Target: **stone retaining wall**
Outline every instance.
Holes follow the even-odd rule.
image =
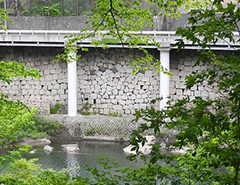
[[[139,50],[115,49],[110,49],[90,48],[88,52],[84,52],[78,62],[78,108],[79,112],[87,101],[91,106],[90,112],[94,113],[107,115],[113,113],[127,115],[133,114],[136,109],[146,108],[149,104],[150,100],[159,97],[159,74],[153,71],[140,72],[133,77],[132,72],[133,67],[130,64],[129,54],[136,56],[141,54]],[[31,107],[35,106],[39,108],[39,113],[45,114],[49,114],[51,105],[52,107],[58,102],[63,105],[63,113],[67,113],[67,65],[65,61],[53,63],[55,56],[64,50],[61,48],[8,47],[0,47],[0,59],[6,61],[15,61],[20,62],[33,69],[38,69],[42,76],[40,81],[28,77],[25,79],[19,78],[13,79],[13,83],[9,85],[5,83],[1,82],[0,87],[2,93],[6,93],[12,99],[19,99]],[[181,98],[185,95],[189,95],[192,97],[200,95],[204,97],[215,97],[216,95],[212,88],[207,87],[206,84],[194,87],[192,90],[185,90],[185,76],[194,70],[196,71],[208,66],[200,66],[192,67],[196,60],[197,53],[192,50],[185,50],[177,53],[174,49],[171,52],[171,71],[173,75],[170,79],[170,93],[173,100]],[[159,51],[155,50],[149,50],[155,57],[159,58]],[[155,107],[160,107],[157,103]]]
[[[4,61],[14,61],[22,63],[31,69],[35,69],[39,70],[42,76],[39,80],[28,77],[24,79],[20,77],[14,78],[12,83],[9,85],[6,83],[1,82],[1,91],[9,96],[13,100],[19,99],[25,103],[30,107],[38,107],[39,113],[46,114],[50,114],[50,107],[51,103],[60,101],[66,104],[67,98],[67,65],[65,62],[53,63],[56,54],[62,52],[62,49],[56,48],[40,48],[28,47],[24,48],[16,47],[0,47],[1,58],[0,59]]]
[[[86,53],[82,53],[83,56],[78,63],[78,88],[79,86],[78,95],[78,107],[81,108],[84,103],[89,102],[92,106],[92,112],[94,112],[107,115],[114,112],[118,114],[133,114],[136,109],[146,108],[150,101],[151,100],[159,96],[159,74],[151,71],[146,71],[140,72],[134,76],[132,74],[133,67],[130,66],[130,59],[129,54],[134,55],[140,55],[140,50],[114,49],[107,50],[99,49],[91,49]],[[159,58],[157,51],[152,51],[155,56]]]
[[[175,51],[177,50],[171,50],[171,55],[170,70],[172,74],[172,77],[170,77],[170,92],[171,100],[176,101],[177,99],[181,99],[185,96],[190,96],[190,99],[192,99],[196,96],[200,96],[204,98],[208,97],[212,98],[216,98],[219,95],[216,90],[214,85],[212,86],[208,86],[206,82],[205,83],[200,85],[196,85],[191,88],[191,90],[187,90],[185,87],[185,77],[191,73],[193,71],[198,72],[203,69],[205,69],[209,66],[205,64],[201,64],[197,66],[193,66],[197,60],[198,55],[199,56],[198,52],[194,50],[183,50],[179,52]],[[220,53],[223,54],[223,52]]]

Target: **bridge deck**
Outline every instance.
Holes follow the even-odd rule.
[[[81,35],[80,31],[72,30],[14,30],[10,30],[6,31],[0,30],[0,46],[23,46],[46,47],[65,47],[65,45],[68,40],[69,39],[65,37],[72,34]],[[156,42],[160,43],[160,46],[174,49],[173,45],[179,37],[175,35],[175,31],[143,31],[141,32],[134,32],[134,34],[140,34],[144,36],[149,36],[153,37]],[[237,43],[223,41],[219,41],[214,45],[210,44],[212,49],[220,50],[239,49],[240,47],[240,43],[236,42]],[[89,38],[81,42],[75,43],[84,47],[96,47],[90,44],[91,39]],[[186,45],[185,49],[201,49],[197,45],[193,45],[189,42],[185,41]],[[122,47],[122,44],[109,44],[110,47]],[[239,32],[234,32],[233,34],[237,41],[239,38]],[[142,46],[148,48],[158,48],[154,45]],[[231,45],[231,49],[230,47],[229,43]]]

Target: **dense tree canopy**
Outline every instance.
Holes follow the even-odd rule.
[[[203,1],[187,1],[177,0],[173,1],[153,0],[144,0],[147,2],[158,7],[160,11],[153,10],[148,7],[142,8],[141,5],[142,0],[98,0],[93,11],[94,15],[90,17],[88,22],[92,24],[92,30],[82,30],[82,35],[76,37],[72,35],[66,49],[65,53],[57,57],[67,59],[70,52],[80,48],[73,46],[74,42],[83,40],[90,37],[94,38],[99,35],[103,38],[99,40],[94,40],[92,44],[100,45],[106,48],[108,43],[117,43],[125,47],[133,48],[139,45],[155,44],[160,47],[162,47],[150,37],[143,37],[140,31],[147,24],[152,25],[152,16],[160,13],[160,15],[165,14],[176,18],[180,16],[178,9],[185,4],[185,8],[190,8],[189,13],[188,26],[177,29],[177,35],[181,36],[176,45],[179,49],[183,49],[187,40],[200,47],[198,61],[196,61],[196,65],[203,63],[209,66],[207,69],[203,69],[198,72],[194,71],[186,78],[186,89],[191,89],[194,85],[205,83],[210,86],[215,86],[220,96],[214,99],[199,97],[191,99],[187,96],[174,103],[169,102],[168,106],[162,110],[156,110],[152,107],[142,110],[136,111],[134,122],[142,118],[145,122],[138,129],[132,133],[132,138],[131,143],[137,146],[137,142],[145,142],[143,136],[145,131],[152,130],[157,136],[162,134],[162,128],[174,129],[178,131],[176,137],[176,141],[171,147],[178,149],[185,149],[187,153],[180,155],[166,155],[159,152],[160,144],[154,145],[153,150],[150,157],[146,159],[146,163],[144,167],[137,169],[121,169],[122,175],[112,175],[109,173],[101,173],[96,169],[92,170],[95,180],[91,184],[118,184],[120,181],[126,184],[220,184],[239,184],[240,176],[239,172],[240,168],[240,73],[239,65],[240,61],[238,49],[232,43],[239,43],[240,1],[223,3],[223,0]],[[147,56],[133,61],[139,71],[141,69],[147,70],[153,67],[157,70],[161,61],[153,60],[153,58],[147,51],[140,47],[140,48]],[[229,52],[212,52],[209,44],[214,44],[219,40],[225,42],[229,47]],[[23,77],[27,74],[35,77],[39,76],[35,73],[29,73],[24,70]],[[11,73],[7,71],[7,73],[0,74],[0,78],[9,79],[5,75]],[[106,164],[104,161],[100,164]]]
[[[161,111],[157,111],[152,108],[136,112],[136,120],[143,118],[147,123],[142,125],[133,135],[133,141],[137,141],[134,138],[140,138],[138,134],[152,128],[156,134],[161,132],[161,126],[171,129],[176,129],[180,132],[176,135],[177,141],[172,145],[178,149],[184,148],[188,149],[186,154],[172,157],[178,163],[169,163],[166,168],[157,164],[151,171],[157,171],[156,175],[159,179],[164,180],[169,177],[172,184],[239,184],[239,174],[240,158],[239,154],[240,132],[240,119],[239,78],[239,65],[240,59],[238,49],[233,44],[240,44],[239,30],[240,16],[239,2],[223,4],[223,0],[214,0],[207,8],[199,9],[194,9],[189,12],[188,26],[177,29],[177,34],[182,37],[176,45],[181,49],[185,46],[184,39],[190,41],[206,50],[199,50],[200,56],[195,65],[202,63],[208,65],[208,69],[203,69],[199,72],[193,71],[190,75],[186,77],[186,88],[190,89],[195,85],[207,84],[210,87],[216,86],[216,92],[220,95],[215,99],[196,97],[192,101],[187,95],[184,99],[179,99],[175,104],[171,104],[165,109]],[[222,41],[227,45],[232,52],[213,52],[209,45],[214,44],[218,41]],[[164,158],[169,162],[169,156],[165,156],[157,152],[153,153],[150,163],[154,164],[160,159]]]

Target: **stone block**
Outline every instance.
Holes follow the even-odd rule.
[[[201,95],[200,91],[194,91],[194,96],[200,96]]]
[[[58,95],[54,96],[54,100],[57,101],[61,100],[59,95],[57,94]]]
[[[145,71],[145,76],[148,77],[152,77],[153,76],[153,72],[149,70]]]
[[[131,114],[131,110],[127,109],[125,109],[124,114],[129,115]]]
[[[22,95],[26,95],[30,93],[29,92],[27,89],[22,89]]]
[[[56,90],[60,89],[59,86],[59,84],[56,84],[52,87]]]
[[[142,94],[142,99],[146,99],[148,97],[147,94]]]
[[[134,108],[133,106],[134,109],[139,109],[139,104],[134,104]]]
[[[53,96],[57,95],[57,91],[54,89],[52,89],[51,94]]]
[[[58,89],[57,91],[58,95],[64,94],[64,90],[62,89]]]
[[[110,109],[105,108],[103,111],[103,114],[106,115],[110,114]]]
[[[49,69],[45,69],[43,72],[43,76],[46,76],[50,74],[50,73]]]
[[[54,69],[50,69],[50,74],[55,74],[56,72],[57,71],[53,68]]]
[[[189,90],[184,90],[183,95],[188,96],[192,95],[191,94],[191,91]]]
[[[98,109],[99,114],[103,114],[104,113],[104,109],[100,108],[102,109]]]
[[[91,97],[93,99],[97,99],[97,94],[92,94]]]
[[[210,94],[206,91],[204,91],[200,94],[204,97],[208,97],[209,95]]]
[[[146,109],[147,107],[147,105],[145,104],[140,104],[139,107],[139,109]]]
[[[117,89],[113,89],[112,94],[114,95],[118,95],[118,90]]]
[[[40,90],[40,95],[44,95],[45,93],[45,91],[44,90]]]
[[[177,89],[176,91],[176,95],[177,95],[181,96],[183,93],[182,89]]]
[[[67,84],[63,84],[65,83],[61,84],[60,85],[60,89],[66,89],[67,88]]]
[[[144,82],[148,82],[150,78],[148,77],[143,77],[142,80]]]
[[[60,97],[61,101],[64,101],[68,99],[68,95],[64,94],[60,94]]]

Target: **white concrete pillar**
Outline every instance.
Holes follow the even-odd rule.
[[[77,66],[76,57],[76,53],[73,52],[69,54],[69,59],[73,62],[69,62],[68,65],[68,116],[77,116]]]
[[[169,79],[169,75],[162,72],[160,72],[160,97],[163,99],[160,102],[160,110],[161,110],[165,107],[168,100],[169,94],[169,90],[170,86],[169,85],[170,83]],[[165,68],[163,69],[167,69],[167,71],[170,71],[170,49],[160,49],[160,59],[161,65]]]

